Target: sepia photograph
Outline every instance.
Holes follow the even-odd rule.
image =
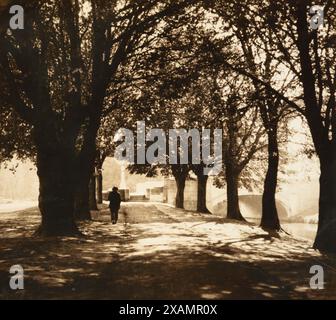
[[[164,315],[223,315],[220,302],[225,300],[336,300],[336,0],[0,0],[0,300],[119,300],[119,306],[111,304],[113,315],[149,318]]]

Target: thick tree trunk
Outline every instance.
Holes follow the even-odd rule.
[[[197,191],[198,189],[197,196],[197,212],[204,213],[210,213],[210,212],[207,207],[206,202],[206,196],[207,194],[206,189],[207,185],[208,177],[207,175],[203,175],[203,173],[202,173],[197,176],[198,180],[197,181]]]
[[[280,231],[280,224],[276,204],[276,192],[278,175],[279,155],[277,136],[276,128],[272,128],[272,130],[268,130],[268,167],[264,183],[264,188],[262,200],[262,210],[261,227],[267,229],[276,231]]]
[[[93,175],[90,180],[89,189],[89,209],[91,210],[96,211],[98,210],[96,196],[96,177],[97,176]]]
[[[78,185],[76,194],[75,199],[75,219],[82,221],[87,220],[91,220],[90,205],[90,182],[93,175],[95,162],[95,155],[96,153],[95,148],[95,144],[94,140],[91,141],[89,140],[86,145],[83,146],[83,148],[80,160],[78,181]]]
[[[323,252],[329,252],[336,253],[336,156],[331,154],[330,153],[330,158],[322,161],[320,167],[321,170],[320,181],[319,215],[318,230],[314,244],[314,248],[315,248]]]
[[[98,204],[102,204],[103,202],[103,177],[102,173],[101,168],[98,168],[97,172],[96,181],[96,186],[97,202]]]
[[[37,234],[45,236],[61,236],[78,235],[80,233],[75,223],[73,214],[74,212],[74,178],[71,166],[70,166],[68,161],[64,162],[65,161],[55,154],[51,154],[47,152],[44,152],[38,148],[37,159],[37,171],[40,183],[39,194],[39,207],[42,217],[40,226],[37,231]]]
[[[236,220],[245,221],[241,213],[239,205],[238,183],[239,176],[231,166],[232,165],[228,164],[226,166],[226,171],[227,193],[227,218]]]
[[[176,198],[176,202],[175,204],[176,208],[184,209],[184,194],[186,178],[182,176],[183,177],[175,177],[176,184],[177,188]]]
[[[87,182],[85,178],[79,185],[76,192],[75,197],[75,206],[74,215],[76,220],[81,221],[87,220],[91,220],[90,208],[89,201],[89,182]]]

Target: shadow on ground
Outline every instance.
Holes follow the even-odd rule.
[[[279,239],[273,238],[256,226],[225,221],[213,216],[205,216],[156,204],[124,204],[118,225],[111,225],[107,209],[93,215],[95,221],[82,224],[81,228],[86,235],[82,238],[54,238],[44,239],[31,236],[39,222],[39,212],[35,209],[0,215],[0,299],[197,299],[283,299],[292,298],[329,299],[336,298],[336,264],[334,256],[324,256],[310,249],[307,243],[295,240],[285,235]],[[10,265],[21,264],[25,272],[25,291],[11,291],[8,286]],[[309,289],[310,267],[315,264],[323,265],[325,270],[325,290]]]

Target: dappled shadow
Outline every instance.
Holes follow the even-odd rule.
[[[23,213],[15,218],[0,220],[0,298],[32,299],[30,298],[101,299],[238,299],[336,298],[336,265],[334,256],[324,256],[312,250],[307,243],[295,240],[285,234],[281,234],[281,239],[274,238],[256,226],[245,224],[234,224],[229,221],[218,221],[213,217],[205,217],[156,205],[133,206],[129,204],[122,208],[118,225],[111,225],[108,211],[105,209],[91,222],[81,224],[81,230],[87,235],[83,238],[42,238],[30,237],[39,222],[36,210]],[[8,289],[9,269],[12,264],[21,264],[25,271],[25,290],[14,292]],[[309,268],[316,263],[325,266],[325,290],[316,291],[309,289]]]

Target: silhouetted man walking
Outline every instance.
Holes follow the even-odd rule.
[[[113,187],[112,192],[109,193],[109,195],[108,199],[110,203],[109,202],[109,206],[111,213],[111,219],[113,224],[116,224],[118,220],[118,213],[120,208],[121,198],[119,192],[118,194],[118,189],[117,187]]]

